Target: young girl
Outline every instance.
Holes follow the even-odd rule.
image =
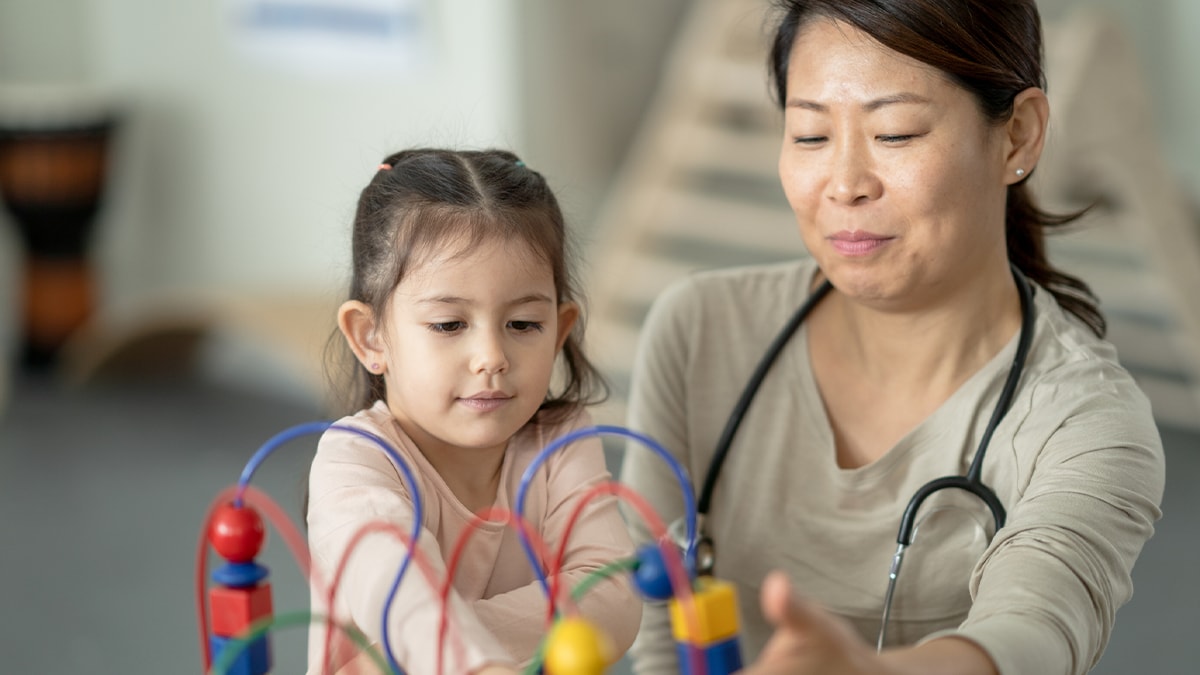
[[[353,231],[353,277],[350,298],[338,310],[338,325],[355,357],[362,393],[359,412],[337,423],[373,433],[391,443],[414,472],[424,509],[419,549],[442,577],[454,544],[482,508],[513,509],[520,478],[533,458],[554,439],[591,423],[583,407],[604,392],[597,373],[579,348],[580,312],[566,264],[566,236],[562,214],[543,177],[507,151],[459,152],[421,148],[389,156],[360,195]],[[445,673],[508,672],[532,658],[546,631],[547,599],[512,526],[488,521],[473,534],[454,576]],[[322,437],[311,469],[308,526],[313,565],[328,580],[357,532],[367,523],[384,520],[408,532],[413,528],[414,501],[396,466],[380,448],[357,434],[332,429]],[[527,490],[523,515],[551,550],[556,550],[573,507],[584,492],[609,479],[600,443],[591,437],[549,457]],[[373,533],[356,545],[339,585],[333,613],[341,621],[348,620],[378,646],[383,644],[382,611],[407,548],[395,537]],[[432,675],[437,668],[437,630],[442,608],[437,589],[413,564],[404,576],[385,627],[398,664],[410,675]],[[632,546],[613,497],[595,500],[573,527],[562,570],[568,587],[607,563],[632,555]],[[626,579],[605,581],[579,603],[580,611],[609,636],[620,654],[631,645],[640,619],[641,603]],[[326,659],[323,624],[310,631],[309,668],[311,673],[349,671],[367,659],[339,638]],[[562,384],[551,385],[556,362],[562,354]],[[313,592],[313,611],[325,614],[323,595]],[[455,644],[465,646],[465,663],[454,662]]]

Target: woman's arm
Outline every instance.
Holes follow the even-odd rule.
[[[1093,369],[1090,377],[1063,372],[1054,384],[1039,384],[1028,406],[1040,414],[1028,417],[1014,438],[993,448],[989,461],[1027,462],[1029,478],[1009,512],[1008,523],[997,534],[977,566],[971,580],[973,604],[966,620],[958,628],[935,634],[916,646],[889,650],[878,656],[860,640],[842,635],[837,619],[790,593],[785,580],[773,578],[764,593],[763,608],[774,621],[777,631],[750,673],[920,673],[1013,673],[1081,674],[1093,667],[1105,648],[1118,608],[1131,597],[1131,569],[1158,516],[1164,478],[1161,447],[1145,399],[1119,373],[1097,378]]]
[[[627,417],[630,428],[645,434],[663,446],[691,475],[693,490],[702,476],[688,462],[689,441],[686,379],[689,355],[688,337],[694,329],[692,317],[696,312],[691,282],[681,282],[665,291],[655,302],[644,323],[633,368]],[[620,480],[645,498],[668,526],[685,513],[681,486],[669,466],[662,458],[639,443],[627,443]],[[641,627],[631,651],[635,673],[639,675],[677,675],[680,671],[666,603],[647,603],[644,608]],[[627,508],[629,528],[636,545],[644,545],[655,541],[650,528],[637,512]]]
[[[764,582],[761,601],[764,614],[777,630],[755,662],[742,671],[746,675],[997,675],[997,670],[984,650],[970,641],[955,637],[940,638],[914,647],[890,649],[878,654],[847,624],[810,601],[795,594],[786,575],[775,571]]]
[[[1146,399],[1124,371],[1064,368],[1036,385],[1029,404],[1033,412],[1011,440],[1011,447],[1000,446],[993,450],[997,458],[1006,455],[1030,467],[1028,481],[1015,503],[1010,504],[1007,525],[996,534],[969,581],[973,604],[966,620],[953,634],[976,642],[990,654],[1002,674],[1031,672],[1080,675],[1090,670],[1101,657],[1114,625],[1117,609],[1132,597],[1132,569],[1159,516],[1165,473],[1161,443]]]

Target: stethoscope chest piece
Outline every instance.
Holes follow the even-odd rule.
[[[686,519],[681,517],[672,522],[668,528],[668,536],[681,551],[694,576],[712,576],[715,563],[715,551],[713,541],[707,533],[706,519],[703,514],[698,514],[696,519],[697,537],[694,548],[689,555],[690,541],[688,540]]]

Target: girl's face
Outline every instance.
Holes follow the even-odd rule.
[[[1007,275],[1004,223],[1007,184],[1017,179],[1006,167],[1004,125],[988,125],[971,94],[931,67],[886,48],[855,27],[828,20],[816,20],[804,27],[795,40],[788,67],[784,138],[778,167],[785,194],[796,216],[804,242],[824,272],[842,293],[879,307],[896,309],[962,285],[979,271],[1000,269]]]
[[[393,292],[382,327],[388,408],[425,455],[466,450],[504,450],[509,439],[531,419],[547,395],[556,356],[579,313],[574,303],[559,304],[551,268],[525,245],[487,242],[466,253],[452,249],[449,255],[435,255],[410,270]]]

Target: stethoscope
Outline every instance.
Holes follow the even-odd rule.
[[[992,435],[1009,408],[1025,364],[1032,339],[1034,322],[1033,289],[1023,275],[1013,266],[1012,271],[1019,293],[1022,315],[1022,323],[1016,351],[1002,390],[967,472],[963,475],[937,478],[921,486],[914,494],[903,512],[897,537],[898,546],[891,563],[876,649],[883,649],[894,593],[905,551],[912,543],[916,533],[917,515],[921,505],[934,493],[951,488],[963,490],[979,498],[989,509],[997,531],[1005,525],[1006,511],[995,493],[981,480],[982,464]],[[715,562],[715,550],[713,542],[707,531],[706,521],[715,486],[737,430],[769,370],[790,339],[815,307],[832,289],[831,283],[826,279],[801,305],[770,344],[751,376],[727,421],[709,465],[697,502],[697,537],[692,561],[697,575],[711,575]],[[682,519],[673,524],[672,530],[678,540],[682,532]]]

